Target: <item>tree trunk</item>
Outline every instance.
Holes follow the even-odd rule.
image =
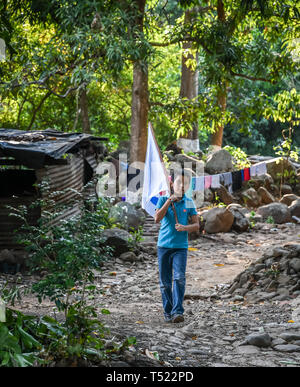
[[[136,61],[133,66],[133,84],[132,89],[131,120],[131,129],[130,152],[130,163],[137,161],[141,162],[145,162],[147,143],[147,127],[149,106],[148,95],[148,73],[147,64],[143,60],[139,61]],[[136,17],[136,25],[141,33],[143,33],[144,19],[144,15],[146,0],[135,0],[139,11]]]
[[[225,125],[222,124],[218,125],[216,131],[212,134],[211,141],[211,145],[222,147],[223,137],[224,126]],[[217,97],[217,102],[220,107],[222,112],[225,112],[226,108],[227,100],[227,93],[226,89],[223,91],[219,90]]]
[[[222,147],[223,138],[224,124],[219,124],[221,125],[218,125],[216,130],[213,134],[211,140],[211,145]],[[226,108],[227,100],[227,85],[224,84],[224,86],[223,90],[219,89],[217,96],[217,103],[219,107],[220,107],[222,112],[225,112]],[[226,20],[224,8],[223,0],[218,0],[217,7],[217,11],[218,19],[219,21],[224,23]]]
[[[190,100],[197,98],[198,94],[198,81],[199,73],[197,69],[195,71],[186,65],[187,60],[195,58],[197,62],[198,55],[194,58],[194,56],[190,54],[186,56],[183,51],[182,58],[181,79],[180,98],[186,98]],[[192,128],[187,134],[183,135],[177,140],[177,144],[182,147],[186,151],[195,151],[199,150],[198,125],[198,121],[192,121]],[[186,24],[191,22],[191,11],[187,10],[185,13],[185,18],[184,23]],[[184,51],[192,47],[192,43],[186,41],[183,45],[183,49]],[[189,122],[190,118],[188,114],[183,118],[183,119]]]
[[[131,118],[131,130],[130,153],[130,163],[136,161],[145,162],[147,143],[147,129],[149,105],[148,100],[148,76],[147,69],[143,68],[139,62],[134,63],[133,76],[132,101],[131,109],[132,113]]]
[[[84,88],[80,90],[79,95],[79,101],[80,111],[82,122],[83,133],[91,133],[89,117],[88,112],[88,102],[86,88],[85,86]]]

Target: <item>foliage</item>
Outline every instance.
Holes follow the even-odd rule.
[[[239,147],[232,147],[227,145],[223,148],[226,150],[233,156],[233,164],[236,169],[243,169],[251,166],[251,164],[247,158],[247,154]]]
[[[44,360],[38,355],[43,348],[41,343],[32,334],[30,328],[33,318],[32,316],[26,316],[19,312],[8,309],[6,311],[6,323],[0,322],[0,367],[6,366],[7,367],[26,367],[41,364]]]

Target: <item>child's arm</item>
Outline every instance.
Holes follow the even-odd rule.
[[[192,215],[191,218],[191,224],[187,225],[176,224],[175,227],[177,231],[186,231],[191,232],[200,230],[199,229],[199,224],[198,215]]]

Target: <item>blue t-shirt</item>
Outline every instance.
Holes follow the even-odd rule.
[[[161,224],[158,238],[157,247],[176,248],[188,248],[188,231],[177,231],[175,227],[176,222],[173,210],[171,204],[170,204],[165,216],[161,221]],[[197,213],[193,200],[189,198],[184,194],[181,200],[174,203],[179,223],[183,225],[188,225],[188,217],[193,215],[197,215]],[[156,206],[159,210],[164,204],[169,196],[161,196],[158,201]]]

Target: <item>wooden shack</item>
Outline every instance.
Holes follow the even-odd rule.
[[[14,230],[17,230],[21,222],[16,218],[8,215],[12,211],[7,208],[7,205],[14,207],[21,205],[29,205],[42,195],[37,185],[46,179],[50,188],[49,193],[56,191],[65,191],[55,198],[56,202],[65,203],[70,203],[77,191],[82,192],[83,188],[94,176],[98,162],[103,158],[105,151],[102,141],[107,141],[106,137],[96,137],[88,134],[78,133],[65,133],[49,129],[41,131],[25,131],[10,129],[0,129],[0,254],[2,249],[21,249],[21,246],[16,243]],[[28,211],[28,221],[34,225],[41,216],[41,209],[37,207]],[[79,207],[75,205],[70,207],[64,217],[78,213]],[[65,190],[71,188],[75,190]]]

